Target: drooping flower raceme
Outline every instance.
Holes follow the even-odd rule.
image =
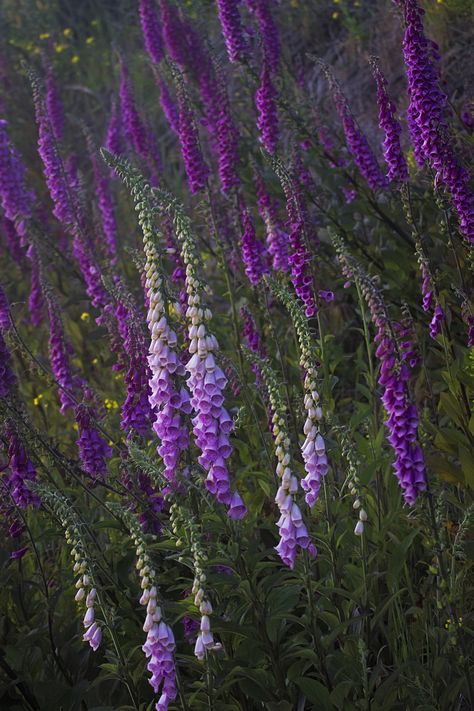
[[[284,563],[292,569],[295,565],[298,549],[308,549],[311,554],[315,552],[314,546],[311,544],[307,528],[303,520],[301,512],[294,499],[299,487],[298,481],[291,468],[290,438],[286,422],[286,409],[279,391],[278,382],[275,374],[268,362],[250,351],[244,351],[249,361],[259,367],[267,389],[272,411],[272,433],[274,437],[275,454],[277,459],[276,473],[280,483],[275,499],[280,511],[280,517],[277,523],[279,529],[280,541],[275,549]]]
[[[107,471],[106,459],[112,457],[112,450],[103,437],[98,431],[93,421],[93,414],[91,408],[84,403],[75,407],[75,418],[78,429],[78,435],[77,443],[82,466],[84,470],[91,478],[93,482],[106,477]]]
[[[373,190],[382,189],[387,187],[388,183],[387,179],[381,170],[377,160],[365,136],[359,127],[350,109],[346,98],[336,80],[327,67],[323,67],[325,72],[336,108],[342,123],[346,141],[347,148],[352,156],[357,167],[369,186]]]
[[[156,694],[161,694],[154,708],[158,711],[167,711],[169,705],[177,695],[175,659],[174,661],[175,641],[172,629],[164,620],[161,607],[158,600],[157,576],[147,549],[145,538],[141,527],[135,515],[116,504],[112,504],[113,509],[121,516],[129,531],[136,550],[137,561],[136,566],[140,579],[140,585],[142,592],[139,603],[146,608],[146,615],[142,630],[147,634],[146,640],[142,647],[143,652],[148,660],[147,668],[151,675],[148,681]]]
[[[275,271],[288,272],[289,267],[288,260],[288,236],[282,229],[277,216],[277,208],[276,201],[271,197],[267,191],[262,177],[259,174],[256,179],[257,189],[257,202],[260,215],[265,224],[266,230],[266,239],[268,251],[272,259],[272,266]]]
[[[304,405],[306,416],[304,427],[305,440],[301,448],[306,474],[305,478],[301,482],[301,486],[306,493],[305,498],[307,504],[312,508],[318,498],[322,481],[328,470],[328,461],[326,453],[325,441],[320,431],[320,422],[322,418],[322,411],[317,390],[317,372],[315,350],[303,311],[295,297],[281,284],[274,279],[268,279],[272,291],[285,306],[290,314],[296,333],[300,350],[300,364],[304,377]]]
[[[252,8],[255,14],[257,20],[263,48],[264,59],[271,73],[274,74],[278,71],[280,56],[280,42],[278,30],[271,11],[271,0],[254,0],[252,3]]]
[[[369,308],[372,320],[376,328],[375,341],[377,345],[376,356],[380,362],[379,383],[383,388],[382,402],[387,413],[386,425],[388,432],[387,438],[395,453],[393,468],[400,484],[405,501],[412,506],[419,495],[427,487],[424,457],[417,433],[419,419],[416,406],[412,401],[409,390],[410,366],[401,355],[390,322],[383,299],[372,279],[365,275],[353,258],[348,255],[341,240],[333,238],[344,275],[349,279],[356,279]],[[404,351],[408,350],[405,342]]]
[[[258,114],[257,121],[257,127],[260,133],[260,141],[267,152],[272,156],[275,152],[279,137],[279,128],[277,106],[276,102],[277,96],[277,92],[272,82],[270,71],[267,65],[264,61],[260,77],[260,83],[255,95],[255,101]]]
[[[199,143],[199,136],[190,102],[185,89],[182,78],[178,83],[179,130],[179,139],[181,147],[181,151],[191,193],[195,194],[205,187],[209,173],[209,169],[203,157]]]
[[[227,506],[229,516],[234,519],[242,518],[246,512],[246,508],[239,494],[231,491],[229,471],[226,462],[232,452],[229,435],[233,425],[232,420],[224,406],[224,390],[227,380],[223,372],[216,362],[218,344],[214,335],[210,333],[208,324],[212,316],[211,311],[203,305],[202,287],[197,272],[197,258],[194,252],[194,242],[189,221],[180,206],[173,205],[173,215],[177,239],[180,244],[183,261],[186,267],[186,290],[188,297],[187,319],[190,357],[186,367],[189,375],[187,382],[192,395],[191,402],[195,415],[192,420],[195,440],[201,452],[198,462],[207,472],[206,487],[219,501]]]
[[[25,168],[20,156],[10,141],[7,130],[8,122],[0,118],[0,203],[7,219],[12,222],[16,222],[16,227],[19,235],[23,238],[25,231],[25,220],[31,217],[35,197],[33,193],[27,190],[25,183]]]
[[[241,216],[243,228],[243,232],[241,242],[242,260],[245,267],[245,272],[252,286],[256,286],[260,281],[263,275],[268,272],[267,256],[265,246],[261,241],[257,239],[252,219],[248,209],[242,202],[241,209]]]
[[[156,11],[155,0],[140,0],[139,10],[141,27],[143,35],[146,50],[151,59],[154,64],[158,64],[163,56],[163,43],[161,31],[161,27],[158,15]]]
[[[189,394],[184,384],[185,371],[178,354],[176,333],[171,329],[168,320],[169,316],[164,294],[163,283],[159,267],[159,256],[154,243],[156,231],[154,227],[150,203],[150,187],[141,176],[121,161],[104,152],[104,157],[109,164],[114,167],[127,185],[131,188],[140,222],[146,259],[145,272],[145,284],[148,307],[147,320],[151,338],[148,359],[151,377],[149,382],[150,392],[149,402],[155,413],[153,427],[160,441],[158,451],[165,466],[164,475],[170,482],[174,482],[181,454],[189,445],[188,431],[184,421],[184,415],[189,414],[191,409]]]
[[[406,182],[408,179],[408,167],[400,143],[401,126],[395,116],[395,106],[388,95],[386,80],[377,64],[374,59],[371,64],[377,87],[377,100],[379,112],[379,126],[384,131],[385,137],[383,144],[385,161],[388,167],[387,178],[391,181]]]
[[[245,44],[239,12],[238,4],[240,0],[216,0],[219,18],[226,47],[230,63],[242,59],[245,48]]]
[[[407,72],[410,101],[408,117],[418,163],[425,160],[435,172],[435,186],[443,185],[449,194],[458,217],[460,230],[469,242],[474,242],[474,193],[470,185],[470,175],[457,158],[452,140],[449,133],[446,117],[448,104],[447,97],[441,89],[437,63],[439,56],[434,43],[425,36],[423,22],[424,11],[419,7],[417,0],[402,0],[405,18],[405,31],[403,43],[403,49]]]
[[[19,434],[12,423],[8,423],[6,429],[6,437],[8,441],[8,462],[9,472],[7,476],[7,486],[9,493],[16,505],[23,509],[31,505],[37,507],[40,503],[38,496],[30,489],[30,484],[36,480],[36,469],[28,456]]]

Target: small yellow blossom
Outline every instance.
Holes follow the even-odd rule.
[[[72,59],[71,57],[71,62],[72,64],[76,64],[80,61],[80,57],[77,55],[73,55]]]
[[[66,37],[71,37],[73,33],[71,28],[65,28],[63,31],[63,35]]]
[[[67,47],[66,45],[59,43],[55,43],[54,45],[54,49],[56,53],[62,53]]]
[[[96,356],[94,359],[93,357],[92,364],[95,365],[98,363],[98,359]]]
[[[39,39],[42,40],[46,40],[50,38],[50,33],[42,33],[39,35]]]
[[[339,16],[339,12],[335,11],[336,12],[333,12],[331,16],[332,18],[332,19],[336,20]]]
[[[86,321],[89,320],[90,316],[91,315],[87,312],[83,312],[80,317],[82,321]]]
[[[95,20],[92,20],[90,24],[92,25],[90,26],[97,27],[99,23],[97,19],[93,19]]]
[[[94,43],[95,39],[94,37],[90,36],[86,38],[86,44],[88,45],[92,45]]]
[[[35,406],[39,406],[40,402],[44,395],[40,394],[38,396],[33,399],[33,403]]]
[[[113,442],[112,440],[109,440],[108,444],[111,448],[112,447],[114,443]]]
[[[73,429],[77,431],[78,431],[79,428],[77,423],[74,423],[73,425]]]
[[[112,399],[106,398],[104,402],[105,407],[109,410],[114,409],[118,409],[119,405],[118,402]]]

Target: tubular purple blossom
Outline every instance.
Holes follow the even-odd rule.
[[[11,423],[6,427],[6,433],[8,441],[9,474],[7,484],[8,490],[16,505],[23,509],[31,505],[37,507],[40,503],[38,496],[32,493],[27,483],[36,480],[36,471],[34,466],[29,458],[18,434]]]
[[[122,151],[122,125],[121,114],[118,108],[117,101],[113,100],[106,133],[105,142],[106,149],[115,155],[120,155]]]
[[[263,275],[269,271],[267,261],[267,254],[264,244],[257,239],[252,219],[249,211],[242,203],[241,208],[241,215],[243,227],[243,233],[241,242],[242,258],[245,268],[245,272],[252,286],[256,286],[260,281]]]
[[[266,151],[271,155],[275,153],[279,135],[279,130],[277,108],[276,103],[277,93],[272,83],[269,69],[265,61],[264,61],[260,77],[260,84],[255,96],[256,107],[258,112],[257,127],[260,132],[260,140]]]
[[[45,100],[46,110],[48,115],[55,140],[60,142],[63,136],[65,120],[64,109],[59,93],[55,76],[53,70],[52,63],[45,52],[43,55],[43,65],[46,73],[45,80]]]
[[[383,144],[385,161],[388,167],[387,178],[391,181],[406,182],[408,179],[408,168],[400,143],[401,126],[395,117],[395,106],[389,97],[387,91],[387,83],[375,60],[371,63],[377,86],[377,100],[379,111],[379,126],[384,131],[385,137]]]
[[[161,30],[161,25],[157,14],[154,0],[140,0],[139,10],[141,27],[143,35],[146,50],[151,59],[154,64],[158,64],[163,57],[163,44]]]
[[[177,10],[174,5],[165,0],[160,0],[160,10],[162,25],[163,36],[167,50],[171,58],[182,68],[186,66],[188,62],[188,46],[186,40],[186,34],[184,24],[180,18]]]
[[[19,154],[11,143],[7,132],[8,122],[0,118],[0,201],[6,218],[13,222],[17,221],[17,230],[22,237],[25,229],[23,220],[31,217],[34,199],[34,193],[28,191],[25,185],[25,168]]]
[[[120,87],[119,91],[120,99],[121,112],[123,120],[124,134],[129,146],[135,150],[140,156],[146,160],[148,156],[149,145],[148,144],[146,128],[136,108],[135,101],[133,96],[129,74],[124,62],[122,60],[120,71]]]
[[[221,27],[227,51],[228,57],[230,62],[235,62],[241,59],[245,50],[245,46],[238,6],[238,0],[216,0]]]
[[[405,33],[403,43],[404,56],[407,69],[410,103],[408,114],[410,128],[418,163],[423,158],[435,172],[435,186],[443,185],[450,196],[459,220],[460,231],[468,241],[474,242],[474,194],[471,188],[469,172],[458,162],[449,132],[446,118],[447,112],[447,97],[440,88],[439,73],[437,63],[439,56],[436,45],[425,36],[423,22],[424,11],[418,6],[417,0],[403,0],[405,19]]]
[[[252,7],[256,17],[262,42],[265,62],[266,62],[271,73],[274,74],[278,71],[278,67],[280,58],[280,42],[278,30],[271,11],[271,5],[270,0],[254,0]]]
[[[209,169],[202,155],[199,143],[199,137],[192,110],[182,81],[180,81],[178,87],[179,125],[179,137],[182,155],[188,180],[190,190],[193,195],[205,187],[209,173]]]
[[[359,127],[350,109],[345,96],[333,75],[325,68],[326,77],[327,77],[336,108],[342,123],[348,149],[353,158],[356,165],[369,186],[373,190],[387,188],[388,182],[381,170],[377,160],[365,136]]]
[[[273,270],[287,273],[289,269],[288,258],[288,235],[282,230],[277,214],[277,202],[268,194],[262,177],[259,174],[256,179],[257,187],[257,202],[260,215],[265,224],[266,230],[266,238],[268,253],[271,254]]]
[[[80,404],[74,408],[75,419],[78,426],[78,431],[79,435],[77,442],[80,457],[83,469],[90,476],[94,482],[98,479],[106,478],[107,470],[106,459],[112,457],[112,450],[99,433],[93,423],[93,416],[90,407],[84,404]]]

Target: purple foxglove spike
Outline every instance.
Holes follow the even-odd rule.
[[[280,44],[279,33],[271,11],[271,0],[256,0],[252,4],[252,9],[257,20],[263,48],[264,58],[268,66],[271,73],[274,74],[278,71],[280,56]]]
[[[137,110],[134,99],[128,70],[122,60],[120,74],[120,103],[125,137],[129,146],[137,152],[140,156],[146,160],[149,148],[148,144],[146,128]]]
[[[7,486],[10,494],[16,505],[23,509],[32,506],[38,507],[40,503],[38,496],[32,493],[27,483],[36,480],[36,471],[34,466],[29,458],[18,434],[11,424],[7,424],[6,433],[8,441],[8,459],[9,473],[7,479]]]
[[[145,46],[147,53],[154,64],[158,64],[164,56],[163,51],[163,43],[161,26],[156,9],[156,5],[154,0],[140,0],[139,11],[141,27]]]
[[[171,58],[183,69],[188,63],[188,45],[186,39],[186,33],[184,24],[180,18],[177,10],[174,5],[165,0],[160,0],[160,11],[162,24],[163,36],[167,50]]]
[[[395,117],[395,105],[388,96],[386,80],[375,61],[372,64],[373,71],[377,87],[377,100],[379,112],[379,126],[384,131],[385,137],[383,144],[385,161],[388,167],[387,177],[390,181],[407,182],[408,178],[408,167],[400,143],[401,126]]]
[[[422,160],[427,162],[435,174],[435,186],[443,185],[449,194],[458,218],[460,231],[468,241],[474,242],[474,195],[470,183],[471,178],[468,171],[459,163],[448,128],[447,119],[448,99],[441,89],[438,63],[439,55],[437,48],[424,34],[423,13],[416,0],[402,0],[405,18],[405,32],[403,42],[403,50],[407,72],[410,101],[408,112],[408,120],[418,164]]]
[[[93,423],[93,416],[90,407],[84,404],[75,407],[75,418],[79,434],[77,442],[80,457],[83,469],[94,481],[105,478],[107,474],[107,470],[106,459],[112,457],[112,451],[110,447],[99,433]]]
[[[272,83],[270,72],[266,63],[264,62],[260,78],[260,83],[255,96],[256,107],[258,112],[257,127],[260,133],[260,140],[266,151],[272,156],[275,152],[279,137],[279,128],[277,107],[276,102],[277,96],[277,92]]]
[[[235,62],[242,59],[245,49],[245,45],[241,23],[238,6],[238,0],[216,0],[219,18],[228,56],[230,62]]]
[[[56,80],[51,62],[47,55],[43,53],[43,65],[46,73],[45,80],[45,102],[47,114],[48,114],[53,134],[56,141],[60,141],[63,137],[65,121],[64,108],[59,93]]]
[[[10,141],[7,128],[9,124],[5,119],[0,119],[0,202],[5,214],[5,218],[16,224],[16,228],[20,237],[24,237],[25,227],[24,221],[31,217],[35,198],[34,193],[27,190],[25,183],[25,168],[20,156]]]
[[[245,206],[241,206],[241,212],[242,222],[244,231],[241,239],[242,258],[245,268],[245,272],[252,286],[256,286],[260,281],[263,275],[269,271],[267,262],[268,258],[264,244],[257,239],[252,219],[248,210]]]
[[[120,155],[122,151],[122,117],[118,107],[118,103],[115,99],[112,103],[110,115],[105,138],[105,146],[108,151],[116,155]]]
[[[289,269],[288,258],[288,236],[282,229],[277,214],[277,203],[266,191],[265,184],[261,176],[257,176],[257,202],[260,215],[265,224],[266,230],[266,238],[268,251],[272,259],[272,265],[274,270],[286,273]]]
[[[184,87],[180,85],[178,89],[179,123],[179,138],[181,147],[181,151],[191,193],[195,194],[205,187],[209,173],[208,167],[202,156],[201,149],[199,143],[199,137],[192,110],[187,96]]]

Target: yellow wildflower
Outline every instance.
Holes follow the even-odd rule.
[[[62,53],[67,47],[66,45],[59,43],[55,43],[54,45],[54,49],[56,53]]]
[[[39,35],[39,39],[42,40],[46,40],[50,38],[50,33],[45,32],[47,33],[42,33]]]
[[[72,59],[71,57],[71,62],[72,64],[76,64],[80,61],[80,57],[77,55],[73,55]]]
[[[63,31],[63,35],[66,37],[71,37],[73,33],[71,28],[65,28]]]
[[[87,312],[83,312],[80,317],[82,321],[86,321],[89,320],[90,316],[91,315]]]
[[[40,401],[43,397],[42,393],[41,395],[40,393],[38,396],[33,399],[33,403],[35,406],[39,406],[40,402]]]
[[[86,38],[86,44],[88,45],[92,45],[94,43],[95,39],[94,37],[90,36]]]

